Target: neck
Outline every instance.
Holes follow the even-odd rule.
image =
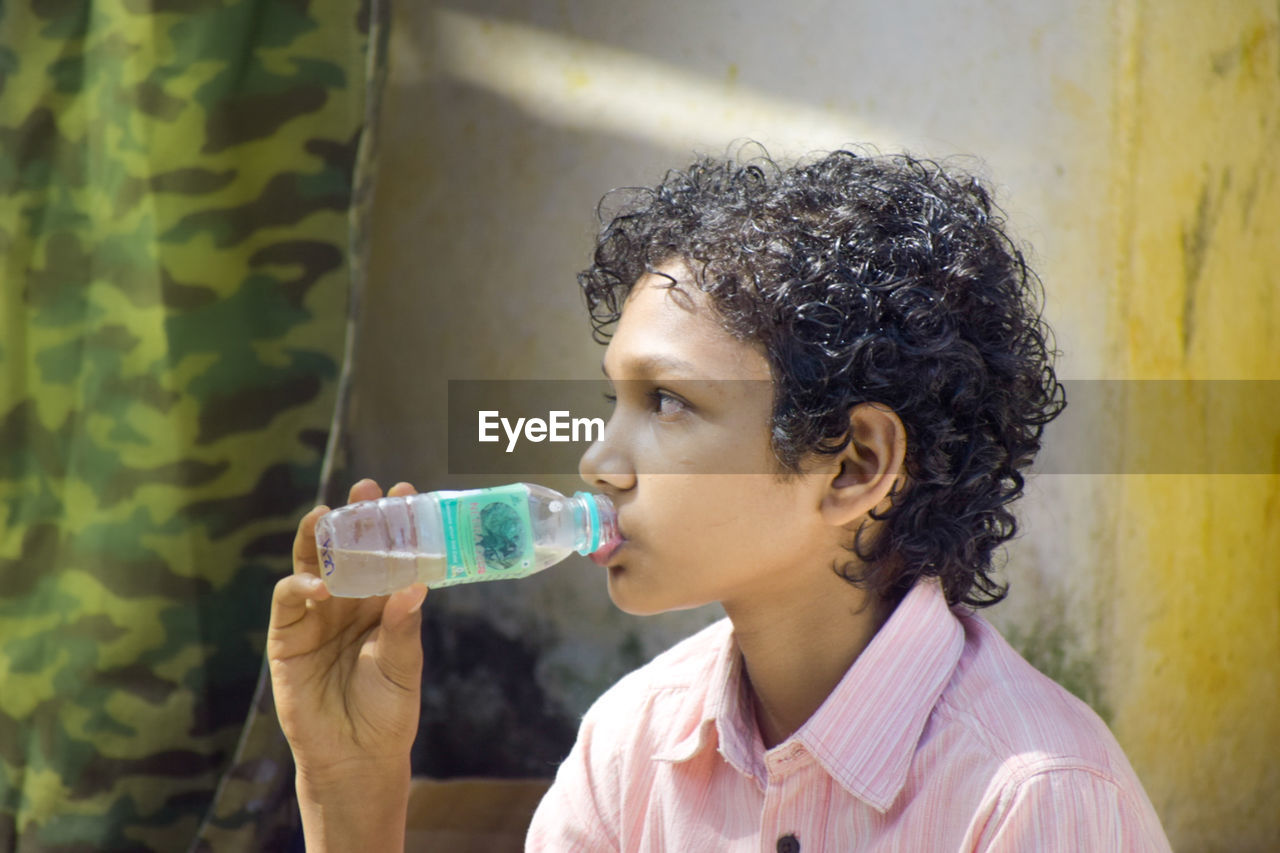
[[[786,739],[804,724],[823,703],[887,618],[889,610],[832,573],[829,583],[821,583],[808,593],[777,597],[756,606],[725,603],[744,662],[744,673],[764,745],[769,749]]]

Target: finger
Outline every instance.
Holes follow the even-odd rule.
[[[417,494],[417,490],[410,484],[402,481],[391,487],[387,492],[387,497],[402,497]]]
[[[427,585],[421,583],[415,583],[386,597],[385,603],[382,610],[382,623],[394,631],[400,630],[405,622],[419,619],[419,613],[428,591]]]
[[[383,496],[381,489],[375,480],[369,478],[365,478],[357,482],[350,488],[348,498],[348,503],[353,503],[370,500],[375,500]]]
[[[420,690],[423,654],[420,634],[422,617],[421,608],[428,591],[424,584],[418,583],[397,592],[388,597],[382,613],[382,623],[375,654],[379,669],[388,680],[407,691],[415,692]]]
[[[298,574],[319,574],[318,558],[315,537],[315,525],[319,518],[329,511],[329,507],[321,505],[314,508],[304,516],[299,523],[293,546],[293,573]]]
[[[299,623],[308,613],[307,602],[312,601],[321,601],[330,597],[330,593],[319,577],[313,575],[297,574],[283,578],[274,586],[269,626],[269,631],[273,633],[285,631]]]

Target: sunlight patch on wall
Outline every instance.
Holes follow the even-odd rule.
[[[505,98],[542,120],[555,125],[605,132],[638,139],[659,147],[681,151],[749,138],[765,144],[773,155],[791,155],[858,143],[871,143],[886,151],[897,150],[898,135],[848,114],[804,104],[752,90],[741,85],[731,65],[722,79],[713,79],[634,52],[596,44],[519,23],[441,9],[434,16],[436,35],[431,63],[441,74]]]

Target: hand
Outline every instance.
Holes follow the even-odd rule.
[[[299,781],[315,788],[350,786],[351,781],[395,774],[407,776],[408,758],[418,726],[423,657],[420,638],[421,606],[428,589],[420,583],[387,596],[358,599],[331,597],[320,577],[314,531],[317,520],[329,510],[322,506],[311,510],[299,524],[293,551],[293,574],[276,583],[266,646],[278,717],[296,760]],[[377,483],[364,479],[349,490],[349,502],[377,499],[383,495]],[[401,482],[388,491],[388,496],[414,495],[414,487]]]

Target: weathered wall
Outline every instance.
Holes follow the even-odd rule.
[[[1210,4],[1181,2],[1126,7],[1115,84],[1110,219],[1114,226],[1109,341],[1124,375],[1137,378],[1280,379],[1280,97],[1280,28],[1274,3]],[[1119,478],[1111,624],[1106,643],[1107,684],[1115,731],[1138,768],[1175,844],[1182,850],[1271,850],[1280,839],[1280,617],[1280,476],[1138,477]],[[1210,407],[1200,414],[1205,443],[1230,442],[1231,430]],[[1280,474],[1280,440],[1273,438],[1273,455],[1258,468]],[[1280,407],[1270,406],[1269,422],[1280,423]]]
[[[798,0],[785,6],[736,2],[599,4],[576,0],[548,4],[495,0],[450,5],[401,1],[397,8],[369,291],[364,304],[353,427],[356,472],[436,488],[495,482],[449,476],[444,458],[445,384],[449,378],[594,378],[599,359],[573,279],[591,247],[594,203],[610,187],[651,182],[696,151],[721,152],[735,139],[756,138],[778,156],[860,142],[932,155],[977,154],[967,165],[993,177],[1018,233],[1033,245],[1062,355],[1061,375],[1072,378],[1280,379],[1277,355],[1280,179],[1273,159],[1280,131],[1280,32],[1274,3],[1016,2],[845,4]],[[1010,547],[1011,598],[991,615],[1032,660],[1095,705],[1112,722],[1181,851],[1261,849],[1280,833],[1280,715],[1276,714],[1280,603],[1276,597],[1280,458],[1258,463],[1273,476],[1042,476],[1032,481],[1023,508],[1025,534]],[[704,611],[640,620],[613,611],[594,566],[577,560],[526,582],[442,591],[427,602],[440,637],[464,636],[481,650],[461,663],[440,651],[427,681],[429,728],[420,743],[418,768],[433,773],[549,774],[557,747],[586,703],[616,676],[718,614]],[[525,723],[494,710],[474,725],[476,750],[434,760],[450,712],[497,706],[516,690],[545,708]],[[495,755],[485,755],[484,725],[525,726]],[[1119,409],[1096,427],[1121,434],[1134,422]],[[1229,441],[1231,432],[1206,416],[1206,440]],[[575,477],[544,479],[573,490]]]

